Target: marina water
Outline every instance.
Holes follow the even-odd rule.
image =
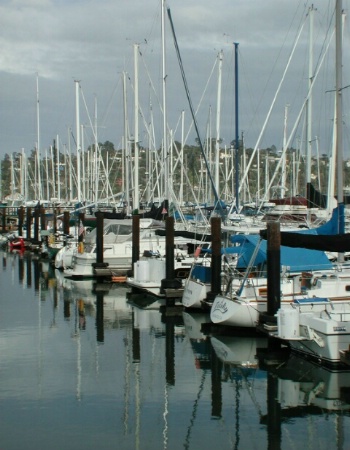
[[[297,449],[350,449],[350,372],[331,372],[294,356],[279,364],[267,364],[268,359],[258,358],[257,354],[268,355],[266,337],[206,333],[207,314],[183,312],[177,316],[168,316],[156,309],[139,308],[125,285],[66,280],[46,262],[31,254],[9,253],[2,251],[0,255],[1,308],[0,315],[0,398],[1,402],[0,449],[13,450],[125,449],[155,450],[160,449]]]

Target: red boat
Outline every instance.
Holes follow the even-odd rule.
[[[9,241],[9,247],[10,251],[16,250],[23,251],[25,250],[25,242],[23,237],[19,237],[11,241]]]

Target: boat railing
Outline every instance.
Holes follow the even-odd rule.
[[[347,300],[332,300],[328,298],[324,297],[308,297],[306,298],[294,299],[291,305],[294,308],[298,308],[302,312],[303,309],[310,309],[310,307],[315,311],[320,310],[316,307],[323,307],[322,312],[329,314],[330,317],[339,314],[350,314],[350,302]]]

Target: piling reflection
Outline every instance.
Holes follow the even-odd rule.
[[[25,275],[24,274],[24,267],[25,267],[23,255],[18,258],[18,275],[19,281],[21,285],[23,284]]]
[[[103,343],[104,341],[104,292],[102,291],[97,290],[96,293],[96,339],[98,343]]]

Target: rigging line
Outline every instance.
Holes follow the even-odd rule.
[[[218,58],[216,57],[211,71],[201,97],[196,110],[195,113],[196,117],[202,103],[203,99],[208,87],[210,81],[213,75],[215,69],[217,65]],[[193,124],[194,126],[194,121],[192,121],[184,140],[184,142],[187,142],[187,140],[191,131]]]
[[[159,109],[160,107],[160,112],[163,113],[162,105],[160,100],[158,96],[149,71],[145,61],[143,57],[142,53],[140,53],[141,59],[143,63],[150,85],[151,89],[153,92],[158,103]],[[213,66],[199,102],[195,111],[196,116],[200,108],[211,79],[214,72],[214,70],[217,64],[217,57],[214,62]],[[191,131],[194,122],[193,119],[186,134],[184,138],[184,143],[185,145],[187,141]],[[167,123],[167,127],[170,132],[170,128],[168,124]]]
[[[239,371],[242,377],[243,382],[251,399],[253,403],[256,408],[260,418],[263,417],[263,412],[254,392],[253,385],[253,384],[249,379],[247,375],[244,372],[242,366],[241,368],[240,366]]]
[[[292,57],[294,53],[302,31],[303,27],[301,27],[293,48],[291,52],[281,80],[278,86],[277,90],[275,94],[262,128],[259,135],[252,154],[246,168],[241,180],[239,188],[240,193],[243,185],[248,175],[254,157],[259,147],[261,140],[270,117],[283,83],[286,76],[287,71],[291,63]],[[309,98],[311,92],[310,88],[309,94],[307,98]],[[304,109],[304,104],[303,107]]]
[[[191,433],[197,414],[198,404],[202,393],[204,388],[204,384],[206,376],[206,372],[204,369],[203,371],[199,388],[196,399],[195,399],[192,410],[192,414],[189,426],[188,427],[184,445],[183,445],[186,450],[190,449],[190,439]]]
[[[335,29],[333,32],[329,40],[328,44],[324,53],[322,57],[320,65],[318,66],[316,70],[309,89],[307,94],[301,107],[298,115],[292,130],[286,143],[282,151],[282,155],[285,154],[290,145],[292,139],[295,133],[305,107],[311,95],[315,82],[320,70],[323,61],[325,57],[331,42]],[[267,194],[271,188],[277,174],[282,163],[282,157],[281,157],[276,167],[275,166],[275,171],[265,194],[262,201],[258,211],[259,213],[263,204],[263,203],[267,198]],[[250,164],[248,164],[247,171],[250,166],[251,162],[250,160]]]
[[[141,105],[139,105],[138,112],[138,113],[141,117],[148,136],[151,137],[152,137],[151,128],[151,124],[149,124],[147,123],[145,115],[142,109]],[[134,94],[135,92],[134,86],[129,76],[128,78],[132,90]]]
[[[261,241],[262,243],[262,239],[260,236],[259,239],[256,245],[250,261],[246,270],[245,275],[242,282],[240,287],[237,292],[237,296],[240,296],[242,292],[244,285],[249,276],[256,258],[258,253],[260,249]]]
[[[205,154],[200,136],[197,122],[192,103],[184,69],[177,41],[173,23],[170,10],[171,9],[167,8],[168,16],[170,22],[174,43],[183,80],[184,86],[190,109],[200,148],[208,173],[211,185],[215,200],[215,204],[219,207],[220,214],[223,218],[224,212],[215,187],[214,181],[211,174],[210,169],[207,158]]]

